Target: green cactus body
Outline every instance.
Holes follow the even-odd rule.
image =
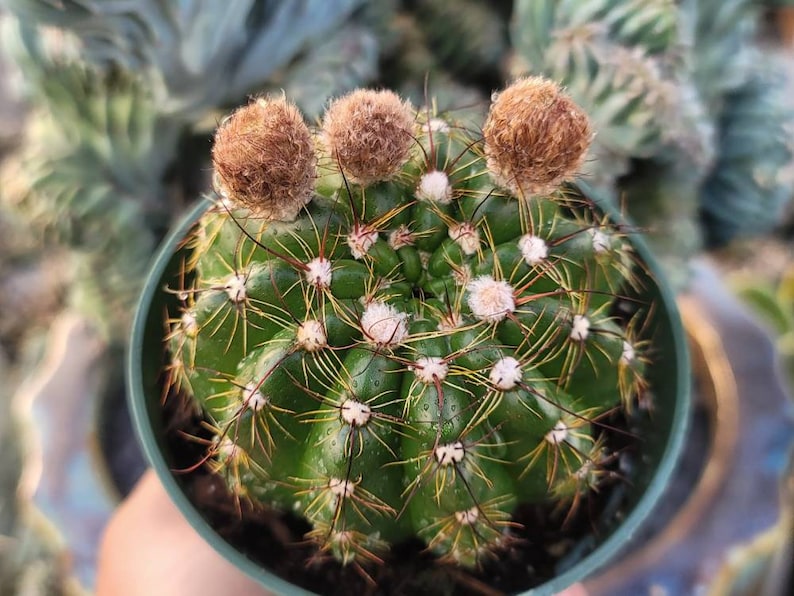
[[[442,118],[414,112],[410,151],[388,180],[362,184],[341,173],[327,153],[319,156],[320,173],[311,196],[294,222],[269,222],[220,199],[203,216],[187,245],[182,311],[172,320],[169,340],[174,381],[197,401],[216,436],[209,453],[212,464],[238,496],[295,512],[309,520],[317,546],[344,563],[374,559],[392,543],[417,535],[441,558],[470,567],[509,542],[513,508],[522,502],[570,504],[597,485],[603,471],[604,452],[598,416],[627,405],[642,383],[642,347],[631,326],[619,326],[609,313],[616,296],[632,279],[632,255],[620,229],[591,215],[585,198],[573,187],[519,198],[493,184],[481,140]]]

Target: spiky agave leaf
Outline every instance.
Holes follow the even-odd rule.
[[[274,0],[128,0],[67,0],[63,2],[44,0],[5,0],[5,5],[27,25],[51,25],[79,40],[81,55],[91,63],[102,67],[113,66],[144,74],[157,91],[160,110],[174,114],[200,112],[208,107],[240,99],[312,43],[334,31],[362,0],[311,0],[307,2],[281,2]]]

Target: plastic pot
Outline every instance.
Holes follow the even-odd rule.
[[[647,327],[653,335],[654,359],[648,375],[654,397],[654,412],[640,423],[640,450],[620,515],[602,524],[598,536],[589,536],[574,550],[577,560],[567,559],[553,579],[524,593],[534,595],[551,595],[587,577],[610,562],[646,518],[651,515],[671,476],[685,436],[690,405],[690,368],[686,341],[673,294],[664,281],[660,270],[641,237],[630,234],[629,241],[647,269],[639,274],[643,288],[642,299],[654,301],[653,320]],[[211,202],[205,200],[195,206],[165,240],[153,262],[135,315],[127,362],[128,399],[139,438],[148,459],[174,503],[197,532],[225,558],[274,593],[305,594],[309,592],[282,579],[247,557],[218,535],[183,491],[183,477],[172,474],[173,458],[166,445],[162,405],[161,369],[163,360],[163,317],[168,307],[175,312],[176,297],[162,290],[173,279],[180,266],[180,243]],[[623,219],[606,201],[597,201],[597,205],[615,221]],[[585,194],[592,196],[584,187]]]

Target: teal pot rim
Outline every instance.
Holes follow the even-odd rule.
[[[273,574],[238,551],[214,530],[190,501],[178,483],[158,445],[159,439],[147,402],[143,375],[144,359],[144,343],[151,306],[158,292],[162,291],[162,279],[174,254],[189,230],[213,201],[205,198],[191,209],[163,242],[152,262],[135,314],[127,357],[127,393],[130,409],[139,440],[149,461],[173,502],[193,528],[222,556],[246,574],[271,591],[286,594],[312,594],[307,591]],[[658,313],[668,321],[674,356],[670,366],[675,366],[675,378],[670,380],[676,390],[674,409],[670,416],[670,427],[658,465],[641,497],[617,528],[589,554],[556,577],[541,585],[524,592],[524,596],[550,596],[590,576],[617,556],[652,511],[664,492],[679,457],[688,427],[690,407],[690,362],[686,338],[674,296],[656,260],[640,234],[631,234],[630,242],[644,263],[658,290]],[[598,208],[618,222],[625,219],[612,205],[584,185],[580,185],[584,194],[592,199]]]

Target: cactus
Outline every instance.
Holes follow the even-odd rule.
[[[389,545],[418,535],[440,559],[471,568],[510,543],[511,514],[518,503],[552,502],[571,510],[609,475],[606,465],[611,458],[600,419],[609,412],[629,409],[644,385],[646,342],[639,337],[637,316],[621,326],[611,313],[618,294],[635,283],[636,263],[624,229],[597,216],[580,190],[566,183],[579,169],[592,134],[587,116],[553,83],[536,77],[515,82],[495,97],[481,136],[437,114],[419,111],[390,91],[358,90],[332,102],[314,134],[286,98],[262,97],[236,111],[218,127],[214,147],[216,199],[186,240],[183,273],[169,285],[182,307],[168,314],[167,391],[190,396],[211,432],[205,460],[237,497],[295,512],[308,520],[319,552],[346,564],[376,560]]]
[[[614,190],[616,179],[629,171],[631,159],[654,157],[671,148],[687,155],[687,160],[703,171],[709,164],[714,150],[709,130],[710,124],[702,112],[698,95],[691,90],[683,57],[692,37],[681,22],[682,12],[672,0],[632,0],[625,2],[613,0],[566,0],[559,2],[547,0],[518,0],[513,14],[512,37],[517,54],[516,71],[545,75],[563,82],[574,99],[588,111],[598,132],[587,163],[587,179],[600,188]]]
[[[794,193],[794,120],[786,90],[788,86],[780,73],[770,63],[766,69],[759,67],[745,83],[726,95],[720,115],[720,154],[713,170],[703,184],[701,195],[702,222],[707,243],[712,246],[723,245],[738,237],[761,234],[774,228],[783,218],[784,209]]]

